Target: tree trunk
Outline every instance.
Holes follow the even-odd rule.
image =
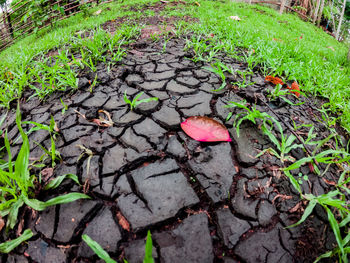
[[[316,8],[315,9],[313,15],[313,23],[314,25],[316,21],[318,16],[318,13],[320,5],[320,0],[317,0]]]
[[[281,3],[280,9],[279,13],[282,14],[283,13],[286,1],[287,0],[282,0]]]
[[[321,20],[323,12],[325,1],[326,0],[321,0],[321,5],[318,16],[317,21],[317,25],[319,28]]]
[[[343,20],[345,11],[346,3],[347,0],[344,0],[343,5],[342,11],[341,14],[339,21],[338,27],[337,29],[335,38],[338,40],[339,40],[339,36],[341,28],[341,27]]]

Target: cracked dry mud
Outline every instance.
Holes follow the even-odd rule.
[[[42,212],[31,214],[29,210],[22,211],[26,227],[30,227],[36,235],[28,242],[2,258],[4,262],[95,262],[99,259],[81,239],[81,234],[88,234],[116,259],[126,258],[130,262],[142,262],[144,250],[146,231],[151,229],[154,247],[153,255],[157,262],[270,262],[307,262],[334,246],[335,241],[323,212],[319,209],[301,226],[288,229],[284,228],[300,218],[301,209],[294,211],[300,200],[287,179],[278,172],[276,166],[281,165],[275,157],[264,155],[257,160],[254,156],[261,150],[271,146],[258,128],[247,123],[242,124],[240,137],[237,137],[231,121],[225,122],[228,111],[239,113],[237,109],[224,108],[228,101],[239,101],[243,99],[254,102],[256,95],[263,99],[265,91],[272,88],[258,72],[250,78],[255,84],[241,90],[211,91],[221,86],[220,80],[216,75],[202,69],[205,63],[194,63],[187,59],[192,52],[183,52],[185,40],[175,38],[170,40],[164,53],[161,41],[154,43],[144,40],[133,45],[134,52],[129,52],[122,62],[107,72],[101,64],[97,73],[99,83],[90,94],[87,74],[80,76],[79,90],[73,95],[55,94],[44,103],[34,99],[21,105],[23,119],[48,124],[52,114],[61,132],[56,145],[64,160],[54,169],[54,176],[70,173],[77,174],[81,182],[88,180],[90,200],[82,200],[49,208]],[[186,118],[195,115],[209,116],[224,123],[229,129],[233,142],[205,143],[194,141],[182,132],[179,124]],[[307,103],[298,108],[285,105],[275,107],[274,111],[289,122],[291,117],[298,123],[313,123],[308,114],[313,111],[312,105]],[[49,135],[41,130],[30,135],[32,161],[44,153],[34,141],[50,147]],[[305,191],[320,195],[330,187],[304,167],[303,173],[309,175],[310,183],[301,184]],[[142,98],[158,96],[159,100],[141,104],[132,112],[122,99],[125,90],[130,98],[139,92],[144,91]],[[102,108],[111,114],[114,126],[106,128],[86,120],[78,112],[94,119]],[[16,138],[18,131],[14,123],[15,113],[11,112],[5,123],[9,128],[9,138]],[[68,181],[50,194],[56,194],[83,190]],[[89,172],[87,168],[87,156],[77,161],[82,151],[77,145],[82,145],[93,151]],[[237,69],[244,70],[247,66],[227,57],[221,60]],[[130,231],[124,229],[119,216],[123,216],[130,225]],[[63,115],[59,96],[69,107]],[[20,145],[20,141],[14,146],[12,154],[17,155]],[[274,114],[269,108],[258,105],[258,109]],[[322,133],[322,126],[315,122],[315,129]],[[293,156],[300,157],[304,152],[293,151]],[[49,196],[40,196],[44,201]]]

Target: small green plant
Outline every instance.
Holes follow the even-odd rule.
[[[229,101],[228,103],[230,104],[223,106],[227,108],[237,107],[245,110],[245,112],[240,113],[236,115],[234,122],[234,126],[236,127],[237,136],[239,137],[239,131],[241,123],[245,120],[248,120],[256,124],[256,120],[260,119],[264,121],[264,122],[268,121],[272,122],[269,119],[273,118],[265,112],[259,112],[254,105],[253,109],[249,109],[246,105],[248,103],[244,100],[240,102]],[[227,121],[232,117],[233,113],[231,112],[227,115],[226,121]]]
[[[85,234],[83,234],[82,237],[83,241],[85,241],[88,246],[103,260],[107,263],[116,263],[116,261],[112,259],[106,251],[95,241]],[[154,263],[154,260],[152,256],[153,247],[151,233],[148,229],[145,250],[145,254],[144,258],[143,263]],[[124,263],[128,263],[128,261],[124,259]]]
[[[26,133],[29,134],[38,130],[45,130],[49,132],[51,141],[51,147],[50,151],[48,151],[43,147],[40,144],[39,146],[45,151],[47,155],[51,157],[52,165],[53,168],[55,165],[55,161],[56,159],[60,159],[59,153],[56,150],[55,141],[57,133],[55,130],[56,123],[55,122],[52,116],[51,115],[50,124],[50,125],[41,124],[36,122],[30,121],[25,121],[21,123],[26,124],[31,124],[35,126]]]
[[[35,181],[37,180],[36,176],[30,174],[29,159],[29,154],[30,152],[28,136],[23,130],[21,124],[21,116],[18,104],[16,116],[16,122],[23,142],[15,162],[13,162],[11,153],[9,141],[6,130],[4,138],[5,145],[8,155],[8,161],[6,166],[7,168],[0,169],[0,216],[4,218],[7,216],[7,221],[6,228],[11,229],[16,225],[19,209],[21,207],[25,204],[37,211],[41,211],[50,206],[72,202],[78,199],[86,198],[90,198],[89,196],[79,193],[71,193],[56,197],[44,202],[35,199]],[[56,177],[53,181],[58,182],[68,177],[65,175]],[[70,176],[75,182],[79,183],[77,176]]]
[[[307,175],[302,175],[304,174],[300,173],[298,175],[298,183],[301,184],[304,182],[302,181],[308,181],[308,179],[309,179]]]
[[[220,76],[222,84],[221,85],[218,89],[212,91],[219,91],[225,88],[226,86],[226,77],[224,73],[227,72],[234,74],[235,70],[231,67],[229,67],[224,64],[220,61],[217,60],[215,63],[211,64],[211,67],[203,67],[203,69],[205,69],[214,73]]]
[[[341,262],[348,262],[348,254],[350,254],[350,231],[349,227],[350,219],[350,212],[346,195],[344,193],[350,194],[350,191],[346,185],[350,182],[349,173],[349,166],[350,154],[343,150],[336,150],[328,149],[314,155],[300,159],[289,166],[283,169],[285,175],[289,178],[292,185],[299,193],[302,199],[307,200],[308,204],[300,220],[289,227],[293,227],[298,225],[305,221],[311,214],[317,204],[324,208],[327,214],[327,217],[337,242],[338,246],[331,251],[329,251],[318,257],[314,262],[317,262],[325,258],[337,256],[340,263]],[[335,184],[336,189],[324,194],[317,196],[310,194],[304,194],[300,185],[302,176],[298,174],[298,180],[290,173],[290,170],[298,169],[305,164],[313,161],[316,163],[335,164],[344,164],[345,169],[340,176],[336,185]],[[319,143],[318,145],[323,145],[323,143]]]
[[[61,97],[60,100],[60,101],[63,107],[62,110],[62,114],[63,116],[68,109],[68,106],[66,105],[62,99]]]
[[[131,111],[138,105],[142,103],[146,103],[152,101],[158,101],[158,99],[157,97],[153,97],[145,99],[139,99],[143,94],[145,92],[141,92],[136,95],[132,101],[129,99],[128,98],[126,93],[128,92],[125,89],[124,95],[124,99],[125,103],[126,103],[130,105],[130,109]]]
[[[287,155],[291,150],[299,148],[303,148],[301,144],[295,144],[294,142],[296,139],[295,135],[292,134],[288,137],[284,134],[283,129],[281,125],[275,118],[271,117],[270,116],[271,119],[276,125],[280,133],[280,140],[273,134],[272,130],[272,126],[268,128],[268,123],[266,122],[265,121],[261,128],[264,134],[268,136],[270,140],[270,141],[274,143],[278,151],[278,153],[275,149],[271,148],[266,149],[260,152],[256,157],[258,157],[262,155],[267,152],[268,152],[277,157],[281,160],[282,163],[286,162],[284,161],[289,161],[293,162],[296,160],[291,156],[287,156]]]

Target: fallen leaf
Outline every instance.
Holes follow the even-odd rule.
[[[195,4],[199,7],[200,7],[200,3],[196,1]]]
[[[117,212],[117,216],[116,214],[119,223],[121,227],[125,230],[129,232],[130,230],[130,225],[128,221],[126,219],[121,213],[122,212]]]
[[[229,18],[232,20],[238,21],[242,20],[237,16],[230,16]]]
[[[224,125],[217,121],[208,117],[202,116],[192,116],[187,119],[181,123],[181,127],[186,134],[195,140],[200,141],[208,142],[221,141],[226,141],[230,142],[232,141],[230,137],[229,133],[227,129]]]
[[[99,10],[94,13],[94,15],[98,15],[101,14],[102,10],[102,9]]]
[[[300,93],[297,91],[301,91],[300,90],[299,86],[296,81],[294,81],[291,86],[292,87],[287,86],[288,90],[289,89],[293,91],[290,91],[298,97],[300,96]]]
[[[335,52],[335,50],[332,46],[328,46],[327,48],[333,50],[331,51]]]
[[[279,84],[283,85],[285,83],[282,81],[283,80],[277,77],[274,77],[269,75],[265,77],[265,81],[273,83],[275,85]]]

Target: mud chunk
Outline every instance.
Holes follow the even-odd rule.
[[[101,107],[105,104],[109,97],[108,95],[102,92],[95,92],[92,97],[84,101],[82,105],[85,107],[90,107],[88,108],[95,107]]]
[[[164,80],[172,78],[175,76],[175,70],[168,70],[170,71],[166,71],[159,73],[154,73],[146,72],[145,75],[145,80],[150,81]]]
[[[168,81],[169,80],[165,80],[161,81],[146,81],[141,84],[138,84],[138,87],[142,88],[140,89],[149,90],[155,90],[162,89]]]
[[[29,241],[28,244],[28,249],[25,251],[30,255],[31,259],[37,262],[44,262],[61,263],[65,263],[66,261],[66,256],[64,252],[61,249],[52,247],[47,243],[43,240],[39,238],[38,240],[34,241]]]
[[[240,126],[239,137],[237,136],[236,131],[233,131],[232,134],[235,142],[237,146],[237,155],[238,161],[246,165],[251,166],[255,164],[259,159],[254,157],[259,153],[258,149],[262,148],[257,143],[256,141],[266,143],[261,133],[254,127],[245,123]]]
[[[85,234],[97,242],[102,246],[102,248],[108,252],[113,252],[117,249],[117,245],[121,238],[121,234],[117,224],[116,223],[113,218],[110,209],[104,208],[88,225],[82,234]],[[79,247],[78,254],[83,257],[90,257],[95,254],[88,245],[84,242],[81,243],[83,244]]]
[[[191,75],[187,76],[184,76],[176,78],[176,81],[179,83],[183,84],[187,86],[195,87],[201,82],[195,78],[191,76],[192,74],[190,71]]]
[[[136,113],[133,111],[129,111],[124,115],[119,118],[117,118],[113,117],[113,121],[117,123],[115,124],[124,125],[134,123],[141,119],[142,117],[143,116]]]
[[[144,81],[142,77],[140,75],[136,74],[130,74],[130,76],[129,74],[125,80],[126,82],[129,86],[133,86],[135,85],[143,82]]]
[[[211,113],[210,105],[210,101],[212,97],[211,95],[203,92],[198,92],[197,94],[191,95],[182,96],[177,102],[177,106],[180,108],[184,115],[188,116],[207,115]]]
[[[128,163],[133,161],[139,158],[148,155],[144,153],[140,154],[138,153],[134,150],[130,148],[126,148],[126,149],[119,145],[117,145],[112,148],[107,150],[104,155],[103,160],[103,174],[115,173],[116,172],[121,168]]]
[[[90,160],[86,159],[83,164],[82,180],[83,184],[88,180],[88,184],[92,186],[95,186],[99,184],[99,166],[100,168],[99,160],[99,156],[93,156]],[[88,167],[88,161],[89,163],[89,170]]]
[[[140,239],[128,243],[124,250],[125,254],[125,257],[129,263],[136,263],[143,262],[144,257],[145,253],[145,248],[146,240],[144,239]],[[152,252],[152,256],[154,259],[158,257],[156,249],[157,248],[153,246]]]
[[[255,214],[255,209],[258,203],[258,200],[254,200],[246,198],[247,194],[245,191],[245,183],[248,179],[240,179],[237,184],[236,188],[236,192],[233,198],[232,199],[232,206],[235,211],[243,216],[252,218],[253,219],[257,219],[256,212]]]
[[[227,247],[231,249],[232,248],[236,245],[241,235],[243,234],[250,229],[250,225],[244,220],[242,220],[236,217],[231,213],[229,209],[221,209],[216,212],[217,214],[219,226],[219,235],[224,239],[224,243]]]
[[[79,224],[82,219],[91,211],[95,208],[96,202],[91,200],[79,200],[74,202],[61,205],[60,210],[59,220],[56,234],[54,235],[54,239],[63,242],[69,242],[73,235],[75,234],[74,231]],[[42,261],[45,262],[47,261]]]
[[[141,200],[134,195],[122,195],[117,202],[122,212],[131,224],[134,229],[143,228],[154,223],[160,222],[173,216],[181,209],[187,206],[192,206],[200,201],[181,172],[176,172],[179,168],[174,160],[168,158],[167,160],[159,161],[133,171],[131,175],[135,184],[138,194],[144,200]]]
[[[132,129],[133,128],[127,128],[125,132],[121,137],[120,139],[125,145],[130,147],[134,149],[139,153],[147,151],[152,149],[152,147],[147,141],[145,138],[140,136],[136,135]]]
[[[172,80],[167,84],[166,89],[173,94],[186,94],[193,93],[196,91],[194,90],[176,82],[177,81]]]
[[[147,118],[142,122],[138,124],[134,125],[134,129],[137,134],[141,134],[147,137],[148,137],[149,141],[157,145],[162,143],[162,139],[163,139],[166,132],[167,131],[162,128],[150,118]]]
[[[233,178],[236,174],[236,170],[233,161],[231,157],[231,148],[229,143],[221,143],[214,146],[209,146],[200,149],[200,151],[197,156],[188,162],[192,170],[193,170],[198,174],[197,177],[203,187],[213,201],[216,202],[224,200],[229,197],[229,190],[233,181]]]
[[[91,134],[91,133],[94,128],[95,127],[89,126],[78,125],[67,129],[64,129],[62,132],[66,142],[69,142],[77,139],[83,136],[85,136]]]
[[[169,139],[167,148],[166,152],[171,154],[179,158],[183,158],[186,154],[186,151],[182,145],[177,139],[176,136],[171,136]]]
[[[49,207],[43,211],[39,212],[39,218],[35,226],[35,230],[42,233],[46,238],[52,238],[54,232],[55,214],[55,207],[53,206],[51,206]]]
[[[239,256],[246,262],[250,263],[263,262],[271,262],[276,263],[283,262],[285,263],[294,261],[288,251],[284,250],[280,242],[279,237],[279,232],[277,228],[275,228],[268,233],[258,232],[247,239],[239,243],[235,249],[235,253]]]
[[[170,129],[174,129],[178,128],[181,122],[181,119],[179,113],[172,107],[163,105],[161,109],[153,114],[153,118],[163,125],[168,127]]]
[[[272,204],[265,200],[264,200],[262,201],[261,201],[259,210],[258,211],[258,218],[259,224],[263,226],[267,226],[271,221],[272,217],[277,214],[277,212],[275,208]]]
[[[208,217],[204,214],[200,214],[196,215],[193,215],[186,219],[175,229],[171,231],[160,233],[154,233],[154,239],[160,247],[161,262],[170,263],[192,263],[196,262],[205,263],[212,263],[214,258],[211,238],[208,227]]]

